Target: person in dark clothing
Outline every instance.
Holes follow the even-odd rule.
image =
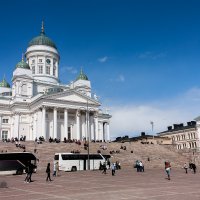
[[[106,164],[105,162],[103,165],[103,172],[102,173],[106,174],[106,169],[107,171]]]
[[[34,168],[34,165],[30,163],[29,169],[29,173],[28,180],[29,182],[33,182],[32,179],[31,179]]]
[[[52,181],[50,177],[51,170],[50,169],[50,163],[48,163],[47,166],[46,170],[47,176],[46,181],[49,181],[47,180]]]
[[[193,162],[191,165],[191,166],[195,175],[196,172],[196,166]]]
[[[24,182],[26,183],[30,183],[30,163],[28,163],[26,169],[25,168],[26,176]]]
[[[107,161],[107,164],[109,167],[110,170],[110,166],[111,164],[109,158]]]

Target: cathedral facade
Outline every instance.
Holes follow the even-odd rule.
[[[97,140],[110,141],[110,133],[109,128],[111,116],[107,113],[102,112],[100,108],[101,105],[96,95],[93,95],[90,81],[83,71],[82,69],[74,81],[68,84],[63,84],[59,82],[59,65],[60,57],[56,45],[50,38],[46,36],[44,29],[44,25],[42,24],[40,35],[32,39],[29,43],[24,58],[17,64],[13,72],[12,85],[9,84],[4,77],[0,84],[0,139],[20,138],[22,136],[26,136],[26,140],[33,140],[42,136],[46,139],[53,138],[58,138],[63,141],[64,139],[79,140],[87,139],[97,141]]]

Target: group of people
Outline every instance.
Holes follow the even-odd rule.
[[[53,176],[55,177],[59,175],[59,164],[57,160],[55,163],[54,161],[53,172]],[[47,178],[46,176],[46,181],[52,181],[50,174],[51,174],[50,163],[48,163],[47,166],[46,170]]]
[[[100,168],[98,169],[103,170],[102,173],[103,174],[107,174],[106,170],[107,172],[107,168],[106,163],[105,161],[103,165],[100,161]],[[108,168],[111,168],[112,174],[113,177],[115,174],[115,172],[117,168],[116,167],[116,163],[112,163],[110,167]]]
[[[25,168],[26,176],[24,182],[27,183],[33,182],[32,181],[32,179],[31,179],[34,168],[34,165],[30,162],[28,162],[26,169]]]
[[[188,168],[191,169],[191,172],[192,170],[195,175],[196,171],[196,167],[195,163],[190,162],[188,167],[187,163],[185,163],[183,167],[185,170],[186,175],[188,172]]]
[[[144,163],[143,165],[142,161],[137,160],[134,166],[135,169],[136,167],[137,171],[138,172],[144,172]]]
[[[184,163],[183,170],[184,168],[186,175],[188,172],[188,168],[191,169],[191,172],[192,170],[195,175],[196,171],[196,167],[195,163],[190,162],[188,166],[187,163]],[[169,161],[166,161],[165,164],[165,172],[166,170],[168,180],[172,179],[170,177],[171,168],[171,165]]]

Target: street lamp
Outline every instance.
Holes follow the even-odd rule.
[[[87,133],[87,143],[88,143],[87,147],[88,161],[88,170],[90,170],[90,159],[89,156],[90,158],[89,147],[89,126],[88,128],[89,124],[89,120],[88,122],[89,118],[88,103],[88,97],[87,100],[87,106],[86,115],[86,119]]]
[[[86,115],[86,119],[87,133],[87,143],[88,143],[87,147],[88,161],[88,170],[90,170],[90,145],[89,147],[90,138],[91,134],[90,136],[89,125],[89,112],[91,109],[89,111],[88,104],[88,97],[86,94],[87,98],[87,102]],[[97,102],[98,100],[99,97],[96,96],[96,94],[94,94],[94,98]]]
[[[154,127],[154,122],[152,121],[150,121],[150,123],[152,127],[152,132],[153,138],[154,140],[154,135],[153,131]]]

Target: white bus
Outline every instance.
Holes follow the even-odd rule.
[[[58,162],[59,168],[59,170],[64,171],[72,171],[83,170],[87,170],[88,168],[88,154],[84,154],[66,153],[56,153],[54,158],[54,162]],[[100,166],[100,162],[103,164],[105,162],[105,158],[100,154],[89,154],[90,166],[90,170],[98,170]]]

